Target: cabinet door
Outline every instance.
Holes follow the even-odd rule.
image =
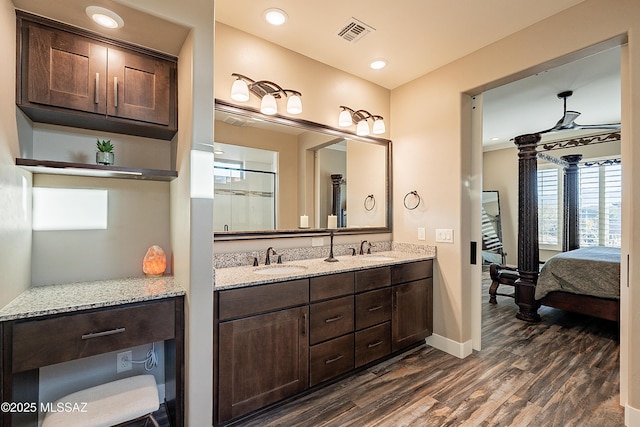
[[[223,422],[235,418],[304,390],[308,385],[308,344],[307,329],[308,307],[305,306],[227,322],[219,323],[219,348],[224,350],[225,356],[219,359],[219,421]]]
[[[173,124],[171,120],[173,112],[171,108],[172,91],[171,78],[175,68],[173,63],[135,52],[109,48],[108,53],[108,98],[107,115],[111,116],[164,125]]]
[[[22,72],[27,74],[27,84],[23,88],[23,97],[27,98],[28,102],[102,114],[106,113],[106,47],[93,43],[90,39],[53,29],[44,28],[35,24],[27,25],[28,37],[28,50],[27,63],[22,65]]]
[[[418,342],[424,339],[432,333],[432,326],[433,322],[432,317],[432,279],[428,278],[411,282],[393,287],[392,336],[392,350],[396,351]]]

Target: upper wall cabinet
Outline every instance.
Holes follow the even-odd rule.
[[[176,58],[105,38],[87,31],[17,11],[18,36],[17,104],[33,121],[170,140],[177,132],[177,62]]]

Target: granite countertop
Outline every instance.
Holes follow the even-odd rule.
[[[175,280],[171,275],[161,277],[148,277],[117,279],[98,281],[40,286],[35,286],[28,289],[0,310],[0,321],[4,321],[97,308],[185,295],[185,291]]]
[[[278,265],[274,262],[270,265],[231,267],[215,269],[215,291],[265,284],[288,280],[312,277],[350,271],[354,271],[383,266],[432,259],[436,256],[398,251],[387,251],[385,252],[377,252],[371,255],[345,256],[336,257],[339,262],[325,262],[323,258],[310,259],[284,262]],[[299,267],[299,271],[280,274],[261,274],[257,272],[284,266]]]

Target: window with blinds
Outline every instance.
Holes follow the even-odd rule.
[[[579,198],[580,202],[579,219],[580,246],[603,246],[620,247],[621,243],[621,164],[615,164],[580,168],[580,181]]]
[[[538,206],[538,222],[539,244],[546,245],[558,245],[560,233],[559,230],[560,221],[559,216],[559,188],[558,169],[554,168],[548,169],[538,169],[537,174]]]

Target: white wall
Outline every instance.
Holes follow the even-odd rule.
[[[1,0],[0,5],[0,45],[8,47],[3,59],[5,66],[0,67],[0,271],[2,271],[2,280],[0,284],[0,307],[5,305],[31,285],[31,174],[15,166],[15,158],[20,156],[20,148],[18,142],[18,127],[15,103],[15,73],[16,65],[12,47],[16,45],[15,16],[13,6],[10,0]],[[19,117],[21,124],[23,120]]]

